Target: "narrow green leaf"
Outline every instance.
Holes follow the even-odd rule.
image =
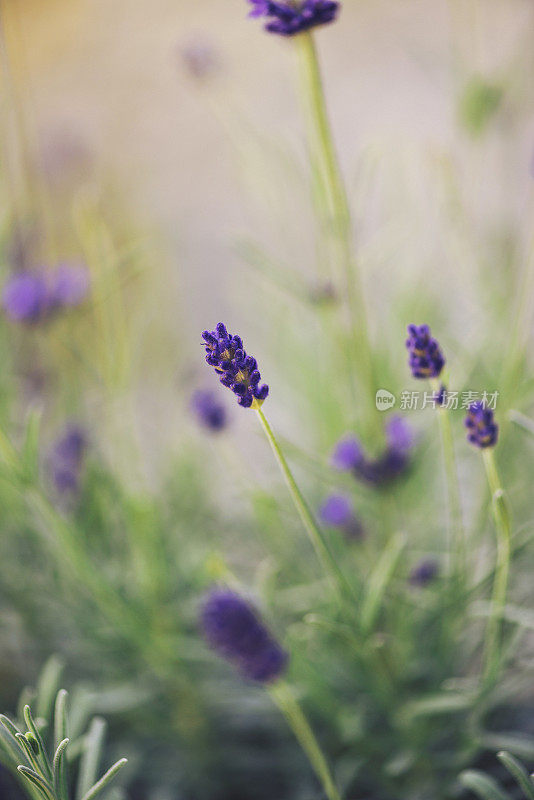
[[[38,718],[48,719],[50,714],[61,676],[64,666],[63,662],[55,656],[51,656],[46,663],[41,672],[37,687],[36,714]]]
[[[23,710],[24,718],[29,730],[32,732],[39,745],[40,751],[39,762],[42,767],[45,776],[50,782],[53,779],[51,767],[43,740],[33,718],[29,705],[26,705]]]
[[[399,715],[404,721],[410,721],[418,717],[432,716],[440,714],[457,713],[469,709],[473,703],[474,697],[471,693],[450,692],[446,693],[432,695],[413,701],[407,704],[400,710]]]
[[[21,456],[22,467],[25,478],[28,482],[33,482],[37,478],[39,462],[39,434],[42,414],[40,410],[34,410],[29,414],[25,435],[25,439],[22,447]]]
[[[67,738],[67,713],[66,715],[68,694],[63,688],[58,693],[56,697],[54,713],[54,746],[57,748],[62,741]]]
[[[366,596],[363,602],[360,617],[363,633],[369,633],[375,621],[389,583],[393,575],[406,541],[404,534],[396,533],[388,543],[370,576]]]
[[[116,775],[127,763],[127,759],[123,758],[114,764],[103,776],[90,790],[81,800],[92,800],[106,788]]]
[[[69,743],[69,739],[67,738],[59,743],[53,761],[53,772],[54,788],[56,795],[56,800],[68,800],[67,781],[67,774],[65,754],[66,749]]]
[[[43,778],[30,768],[23,766],[19,766],[17,771],[34,786],[38,789],[44,800],[55,800],[52,790],[48,783]]]
[[[27,739],[23,734],[17,733],[16,736],[18,742],[25,755],[27,760],[38,773],[41,773],[41,766],[37,756],[32,747],[30,743]]]
[[[513,756],[509,753],[505,751],[501,751],[496,755],[515,779],[524,793],[527,800],[534,800],[534,783],[525,767]]]
[[[104,736],[107,726],[105,720],[99,717],[95,717],[92,721],[88,732],[85,738],[85,743],[83,753],[80,764],[76,795],[77,800],[81,800],[89,791],[97,779],[97,771],[100,760]]]
[[[482,800],[511,800],[510,796],[504,792],[495,780],[481,771],[475,770],[466,770],[460,774],[459,779],[463,786],[471,790]]]

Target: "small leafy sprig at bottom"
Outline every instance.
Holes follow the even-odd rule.
[[[466,770],[460,774],[460,781],[464,787],[470,790],[482,800],[512,800],[512,795],[503,789],[493,777],[479,770]],[[516,758],[506,751],[500,751],[497,756],[516,782],[522,793],[521,798],[525,800],[534,800],[534,775],[530,775],[524,765]],[[517,799],[518,795],[514,792],[513,797]]]
[[[23,720],[27,732],[22,732],[17,725],[4,715],[0,715],[0,761],[20,776],[22,785],[31,800],[69,800],[70,796],[67,769],[67,749],[70,741],[67,735],[67,692],[61,689],[57,695],[54,708],[53,741],[52,759],[47,751],[43,737],[44,731],[51,726],[43,719],[34,719],[29,705],[24,705]],[[95,774],[98,764],[98,754],[101,742],[90,736],[85,736],[81,742],[81,752],[82,764],[80,769],[76,796],[83,800],[93,800],[98,797],[106,790],[113,779],[127,762],[125,758],[118,760],[98,781]]]

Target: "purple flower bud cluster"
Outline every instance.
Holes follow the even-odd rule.
[[[464,424],[468,431],[467,438],[472,444],[480,448],[492,447],[496,444],[498,437],[498,426],[494,419],[494,414],[492,409],[488,408],[481,402],[476,402],[470,405]]]
[[[409,581],[411,585],[419,587],[424,587],[435,580],[439,574],[439,564],[435,559],[429,558],[423,559],[415,566],[410,574]]]
[[[354,436],[347,436],[340,440],[334,450],[331,460],[332,465],[340,470],[349,471],[362,482],[374,486],[379,487],[387,484],[406,471],[410,463],[412,451],[415,443],[413,431],[402,417],[392,416],[386,424],[386,447],[382,454],[376,459],[369,458],[365,453],[361,444]]]
[[[362,525],[356,516],[350,499],[346,496],[341,494],[331,494],[324,501],[319,510],[319,515],[322,522],[327,525],[337,528],[343,532],[347,539],[361,539],[364,533]]]
[[[193,395],[191,401],[191,409],[200,424],[204,427],[215,432],[222,430],[226,427],[228,422],[227,411],[224,405],[213,391],[209,390],[197,390]]]
[[[49,469],[52,481],[59,495],[69,495],[76,494],[79,489],[83,461],[87,446],[87,440],[84,430],[79,426],[71,423],[56,441],[49,456]]]
[[[213,589],[204,602],[201,614],[201,623],[204,635],[211,648],[219,655],[233,664],[246,679],[264,684],[272,682],[279,678],[286,670],[289,658],[288,654],[274,638],[250,603],[234,592],[227,589]]]
[[[253,7],[250,13],[250,17],[265,17],[269,20],[264,27],[267,31],[284,36],[291,36],[321,25],[330,23],[336,19],[340,4],[334,0],[298,0],[285,2],[284,0],[249,0]]]
[[[16,273],[10,277],[4,287],[2,299],[2,305],[7,316],[14,321],[29,324],[39,323],[49,319],[61,311],[79,305],[85,298],[89,289],[89,277],[87,268],[63,263],[52,269],[44,269],[33,271],[26,270]]]
[[[431,335],[430,329],[428,325],[422,325],[418,326],[412,324],[407,327],[408,337],[406,341],[406,346],[409,352],[409,364],[413,377],[421,379],[426,378],[433,378],[439,376],[445,364],[445,360],[438,343]]]
[[[255,358],[247,355],[243,347],[242,339],[238,336],[229,334],[226,327],[223,323],[219,323],[214,331],[203,331],[202,336],[206,352],[206,361],[209,365],[214,367],[216,372],[220,374],[220,382],[225,386],[231,389],[238,397],[238,403],[243,407],[259,408],[267,396],[269,389],[266,384],[260,385],[261,376]]]

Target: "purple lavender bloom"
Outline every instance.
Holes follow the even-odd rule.
[[[321,25],[330,23],[336,19],[340,4],[335,0],[299,0],[295,2],[280,0],[248,0],[253,5],[249,17],[266,17],[268,21],[264,28],[268,31],[284,36],[291,36]]]
[[[354,513],[352,504],[349,498],[344,495],[338,494],[333,494],[328,496],[319,509],[319,515],[322,522],[327,525],[341,529],[348,538],[361,538],[363,534],[363,529],[361,523],[356,517]]]
[[[470,405],[467,416],[464,421],[465,426],[468,430],[467,440],[479,448],[493,447],[496,443],[498,438],[498,426],[494,419],[494,413],[481,402],[476,402]]]
[[[4,287],[2,302],[7,316],[14,321],[31,324],[48,320],[58,312],[79,305],[86,297],[89,287],[89,278],[87,270],[83,267],[60,263],[56,268],[19,272],[10,277]]]
[[[198,390],[193,395],[191,402],[191,408],[200,424],[213,431],[219,431],[225,428],[227,424],[227,414],[226,409],[215,393],[209,390]]]
[[[438,343],[431,335],[430,329],[428,325],[424,325],[418,326],[412,324],[408,326],[408,338],[406,341],[406,346],[409,351],[409,364],[414,378],[433,378],[439,376],[445,364],[445,360]]]
[[[2,299],[2,304],[6,314],[13,321],[31,324],[38,322],[46,316],[50,308],[50,299],[47,284],[43,274],[25,271],[14,274],[10,277],[4,287]]]
[[[340,440],[336,445],[333,453],[331,457],[331,464],[337,469],[344,471],[349,471],[358,468],[364,461],[364,453],[361,445],[357,438],[351,435],[347,435]]]
[[[243,347],[242,339],[238,336],[229,334],[224,323],[219,323],[214,331],[203,331],[202,336],[206,352],[206,361],[220,376],[220,382],[225,386],[231,389],[238,397],[238,402],[242,407],[258,409],[268,395],[269,388],[266,384],[260,385],[261,376],[255,358],[247,355]]]
[[[352,472],[357,479],[371,486],[379,487],[387,484],[404,472],[408,468],[415,441],[414,434],[407,422],[401,416],[394,416],[389,419],[386,425],[386,435],[387,445],[382,454],[376,459],[368,458],[359,442],[354,436],[348,436],[340,440],[337,444],[331,459],[332,465],[339,469]]]
[[[269,683],[279,678],[286,670],[289,658],[288,654],[275,639],[266,627],[251,604],[240,596],[228,589],[214,589],[210,593],[204,603],[201,614],[201,622],[205,638],[212,649],[219,655],[232,663],[246,679],[262,683]]]
[[[430,558],[423,559],[415,566],[410,574],[409,582],[414,586],[424,587],[436,579],[439,574],[439,565],[437,560]]]
[[[49,468],[52,480],[56,489],[60,495],[76,494],[79,489],[83,461],[87,446],[87,440],[84,430],[79,426],[71,423],[55,443],[49,457]]]
[[[443,407],[447,402],[447,391],[446,386],[442,383],[436,396],[436,406]]]
[[[86,298],[89,288],[89,275],[87,269],[82,266],[63,263],[58,266],[50,275],[50,292],[51,302],[55,308],[60,308],[73,307],[78,305]]]

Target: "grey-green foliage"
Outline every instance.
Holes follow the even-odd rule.
[[[461,783],[483,800],[512,800],[512,795],[502,788],[496,779],[479,770],[465,770],[460,776]],[[525,800],[534,800],[534,776],[530,774],[522,763],[515,757],[506,751],[502,751],[497,754],[499,759],[514,779],[522,793],[521,797]]]
[[[4,715],[0,715],[0,762],[15,775],[31,800],[92,800],[103,795],[116,775],[128,761],[124,758],[113,764],[99,779],[98,769],[106,725],[105,721],[97,717],[90,722],[88,733],[82,734],[77,729],[76,714],[72,715],[73,725],[69,725],[69,715],[67,709],[67,692],[62,689],[55,694],[61,667],[57,660],[51,659],[44,668],[35,698],[36,717],[32,713],[29,704],[24,702],[28,692],[23,692],[20,705],[19,718],[14,721]],[[70,784],[68,767],[75,759],[79,759],[76,786]],[[73,729],[69,739],[69,727]]]

